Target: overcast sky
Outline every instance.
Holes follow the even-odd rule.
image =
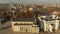
[[[11,2],[16,3],[24,3],[22,4],[28,3],[26,4],[30,3],[37,4],[43,4],[41,3],[46,4],[55,4],[53,3],[58,4],[60,4],[60,0],[0,0],[0,3],[7,3]]]

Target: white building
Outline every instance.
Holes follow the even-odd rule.
[[[59,20],[55,20],[49,21],[42,20],[41,22],[42,26],[40,27],[43,27],[44,31],[48,31],[49,30],[50,32],[54,32],[52,31],[53,29],[58,30],[59,26]]]
[[[35,19],[21,19],[17,21],[11,21],[12,26],[12,30],[16,32],[28,32],[35,33],[39,33],[39,28],[35,21],[33,20]]]
[[[48,31],[53,32],[53,29],[58,30],[59,26],[59,20],[57,19],[53,16],[55,18],[51,19],[47,18],[49,19],[43,18],[43,21],[41,18],[37,18],[41,21],[41,28],[45,29],[44,30],[44,31]],[[46,15],[46,17],[47,17],[47,16]],[[46,20],[45,21],[45,19],[46,19]]]

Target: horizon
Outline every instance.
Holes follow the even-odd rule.
[[[0,0],[0,3],[4,3],[2,4],[12,2],[12,3],[16,3],[19,4],[17,3],[24,4],[60,4],[60,0]]]

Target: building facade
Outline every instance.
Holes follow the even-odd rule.
[[[16,32],[28,32],[35,33],[39,33],[39,28],[35,21],[30,21],[26,20],[28,21],[11,21],[12,26],[12,30]]]

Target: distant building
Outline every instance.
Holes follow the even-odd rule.
[[[53,29],[56,30],[60,29],[59,28],[59,19],[58,21],[57,16],[53,15],[52,18],[48,18],[48,15],[47,17],[46,15],[47,18],[39,19],[40,18],[37,18],[41,21],[41,29],[42,27],[44,31],[48,31],[53,32]],[[41,18],[41,16],[39,17]],[[56,18],[55,19],[55,17],[56,17]]]
[[[14,19],[14,21],[11,21],[12,25],[12,30],[16,32],[28,32],[35,33],[39,33],[39,28],[35,21],[34,20],[36,19],[32,18],[21,18],[19,19]]]

